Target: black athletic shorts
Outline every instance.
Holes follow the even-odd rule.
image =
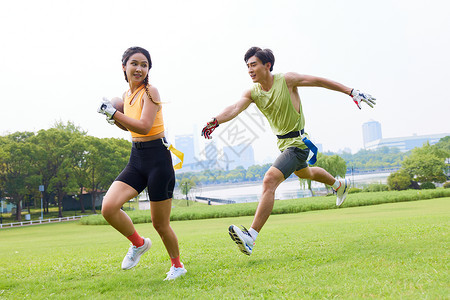
[[[308,158],[310,150],[308,149],[302,149],[295,147],[289,147],[281,153],[275,161],[272,166],[280,170],[284,174],[285,180],[295,171],[297,171],[307,167],[308,165],[306,161]]]
[[[115,180],[123,182],[131,186],[140,194],[147,186],[149,195],[150,201],[162,201],[173,197],[173,191],[175,183],[175,176],[172,161],[171,154],[167,147],[163,144],[162,139],[154,140],[153,141],[133,143],[130,158],[128,164]]]

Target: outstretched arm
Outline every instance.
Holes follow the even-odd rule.
[[[286,83],[290,89],[301,86],[309,86],[326,88],[327,89],[341,92],[351,96],[356,105],[361,109],[360,102],[364,102],[373,108],[376,98],[375,98],[368,94],[360,92],[359,90],[353,89],[342,84],[325,78],[315,76],[298,74],[298,73],[291,72],[285,74]]]
[[[239,101],[234,104],[227,107],[219,114],[214,118],[217,119],[218,123],[221,124],[229,121],[233,119],[249,106],[252,102],[251,95],[251,91],[249,90],[245,92],[244,93]]]
[[[201,135],[208,139],[211,139],[211,135],[214,130],[221,124],[229,121],[233,119],[237,116],[250,105],[253,101],[251,98],[251,91],[249,90],[244,93],[239,101],[234,104],[227,107],[219,114],[210,121],[207,124],[203,129]]]
[[[298,74],[298,73],[291,72],[285,74],[286,84],[287,82],[288,87],[311,86],[316,87],[320,87],[332,90],[337,91],[350,95],[352,89],[340,83],[324,78],[315,76]]]

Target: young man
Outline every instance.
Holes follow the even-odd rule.
[[[307,75],[303,75],[292,72],[284,74],[271,74],[275,59],[271,50],[252,47],[246,53],[244,59],[247,65],[249,74],[255,85],[249,90],[245,91],[240,100],[234,104],[226,108],[204,127],[201,135],[210,140],[212,131],[221,124],[231,120],[237,116],[251,104],[255,103],[258,108],[266,117],[274,133],[278,137],[277,145],[281,153],[266,173],[263,180],[262,194],[250,230],[241,229],[234,225],[229,226],[229,234],[244,254],[250,255],[258,234],[269,217],[273,208],[275,191],[279,185],[293,173],[300,178],[309,179],[323,183],[333,187],[337,194],[336,206],[340,206],[344,202],[350,187],[350,182],[345,179],[337,180],[325,170],[319,167],[309,167],[307,163],[310,152],[314,152],[313,160],[308,160],[312,165],[315,161],[315,156],[317,149],[309,140],[304,130],[305,120],[303,114],[298,88],[302,86],[316,86],[344,93],[351,96],[360,110],[362,101],[372,107],[375,103],[375,99],[371,96],[328,79]]]

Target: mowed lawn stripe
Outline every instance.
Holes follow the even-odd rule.
[[[171,222],[179,238],[182,260],[189,271],[186,276],[173,282],[163,282],[164,277],[170,266],[166,251],[151,224],[136,224],[139,233],[153,240],[153,247],[141,260],[138,266],[128,271],[120,270],[120,263],[128,248],[128,242],[109,226],[85,226],[74,223],[52,224],[0,230],[0,298],[11,299],[23,298],[40,299],[52,297],[70,299],[85,297],[92,299],[146,298],[165,299],[233,299],[242,298],[297,299],[335,298],[444,299],[450,294],[448,265],[450,198],[435,199],[291,214],[272,215],[259,236],[251,257],[242,254],[228,236],[227,227],[231,224],[250,226],[253,217],[243,217]]]

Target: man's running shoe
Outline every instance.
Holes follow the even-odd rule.
[[[336,191],[337,196],[336,205],[339,206],[344,202],[348,194],[348,192],[350,188],[350,181],[346,179],[340,180],[339,179],[340,185],[340,186]]]
[[[144,238],[144,243],[141,247],[137,247],[133,245],[131,245],[122,263],[122,269],[126,270],[132,268],[137,265],[140,259],[141,255],[148,251],[152,245],[151,240],[148,238]]]
[[[187,271],[184,267],[184,265],[181,266],[183,267],[177,268],[172,265],[169,271],[169,272],[165,273],[167,274],[167,277],[163,280],[174,280],[179,277],[184,275],[188,272]]]
[[[247,255],[251,255],[255,243],[252,237],[248,231],[244,226],[242,226],[243,230],[234,225],[230,225],[228,231],[229,229],[229,234],[231,238],[238,246],[241,252],[242,252]]]

